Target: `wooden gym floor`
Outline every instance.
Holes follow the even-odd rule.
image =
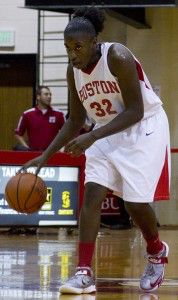
[[[125,230],[113,230],[101,228],[98,236],[93,266],[95,270],[97,289],[96,295],[60,295],[58,291],[60,284],[74,272],[75,266],[77,260],[76,253],[76,248],[78,236],[78,229],[54,228],[41,228],[37,230],[37,234],[12,234],[4,230],[0,230],[0,300],[28,299],[67,300],[111,300],[115,299],[134,300],[178,300],[178,228],[160,228],[160,229],[160,235],[163,240],[167,241],[170,247],[169,264],[167,265],[165,279],[164,283],[159,290],[150,294],[145,294],[139,290],[139,279],[140,275],[143,271],[145,263],[144,256],[144,242],[140,233],[136,228]]]

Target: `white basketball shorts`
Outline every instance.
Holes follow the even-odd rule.
[[[85,183],[90,182],[94,182],[104,186],[114,191],[112,192],[127,201],[142,203],[153,202],[155,192],[165,161],[166,154],[167,152],[169,175],[170,173],[170,144],[169,127],[167,117],[164,111],[161,107],[159,112],[149,118],[141,120],[140,122],[121,132],[99,140],[97,141],[85,152],[86,156]]]

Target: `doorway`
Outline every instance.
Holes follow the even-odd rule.
[[[18,121],[22,113],[33,106],[35,101],[36,77],[36,54],[1,54],[0,57],[0,111],[1,129],[0,150],[12,150],[15,143],[14,134],[14,130],[17,126]]]

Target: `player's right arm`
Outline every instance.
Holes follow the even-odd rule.
[[[22,170],[26,170],[28,167],[35,166],[37,167],[36,173],[38,173],[40,169],[47,161],[51,156],[64,146],[77,135],[79,131],[82,127],[85,121],[86,117],[86,112],[80,100],[76,90],[74,78],[73,69],[71,65],[69,64],[67,72],[67,79],[69,91],[69,110],[70,112],[69,117],[61,129],[52,142],[44,152],[39,156],[29,161],[23,166]]]

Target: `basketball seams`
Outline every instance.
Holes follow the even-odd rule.
[[[29,194],[28,196],[27,194],[27,196],[23,202],[22,204],[19,199],[20,197],[21,188],[23,187],[23,181],[22,181],[24,176],[27,174],[25,173],[21,173],[18,181],[17,188],[17,199],[18,211],[20,212],[24,212],[26,207],[26,203],[28,202],[28,199],[31,194],[33,190],[34,185],[36,181],[35,181],[31,190]],[[22,185],[20,185],[21,183],[22,182]],[[23,208],[22,206],[23,203]]]
[[[43,205],[44,201],[43,198],[44,200],[44,196],[46,196],[47,190],[46,184],[42,181],[38,181],[42,179],[41,178],[37,176],[36,175],[36,179],[33,189],[33,191],[35,191],[35,187],[37,188],[38,194],[40,191],[40,197],[39,210],[42,205]],[[27,209],[31,209],[37,205],[36,203],[32,205],[27,208],[26,206]],[[44,187],[46,191],[44,194]],[[33,193],[31,193],[30,198],[32,194]],[[30,199],[31,198],[27,199],[30,200]],[[39,185],[40,183],[40,187]]]
[[[22,212],[24,210],[22,209],[21,208],[20,204],[21,204],[19,200],[19,188],[20,184],[23,174],[24,173],[20,173],[19,176],[19,180],[18,181],[16,194],[17,196],[17,204],[19,212]]]
[[[30,194],[29,192],[27,199],[26,197],[26,201],[24,201],[24,210],[27,209],[28,210],[27,204],[30,199],[31,196],[34,190],[35,184],[36,186],[37,179],[37,175],[35,175],[35,179],[31,190],[30,189]]]
[[[28,207],[28,211],[30,211],[31,209],[34,210],[32,209],[37,207],[37,205],[35,202],[34,204]],[[41,200],[38,206],[38,208],[39,210],[44,203],[43,199],[41,197]]]

